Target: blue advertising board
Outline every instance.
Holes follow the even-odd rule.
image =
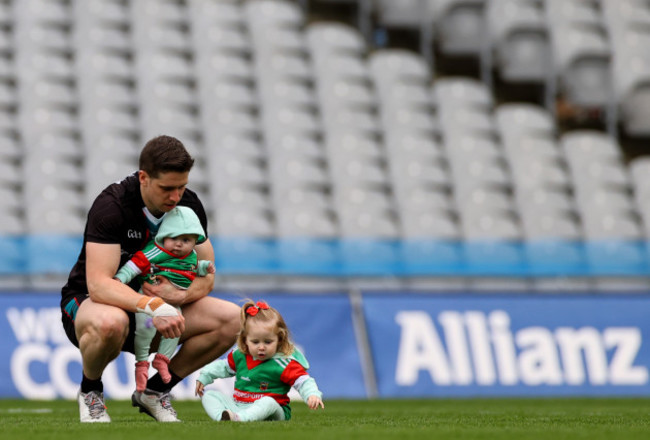
[[[650,392],[650,322],[650,295],[625,295],[429,294],[406,293],[364,293],[361,297],[363,321],[355,320],[349,296],[345,294],[250,294],[253,300],[266,300],[284,315],[294,340],[311,362],[310,373],[315,377],[326,398],[365,398],[376,391],[366,389],[370,375],[364,378],[366,353],[371,354],[378,397],[553,396],[647,396]],[[0,360],[0,397],[20,397],[34,399],[74,398],[81,378],[80,352],[67,340],[61,325],[58,294],[4,293],[0,295],[0,348],[5,355]],[[103,373],[106,396],[115,399],[128,399],[134,388],[133,355],[122,353]],[[197,371],[173,389],[174,396],[179,399],[192,399]],[[369,348],[367,352],[358,344],[355,324],[364,322]],[[221,380],[210,386],[226,392],[232,389],[232,381]],[[244,298],[236,295],[219,294],[223,298],[241,304]]]
[[[20,397],[34,399],[75,398],[81,378],[81,365],[79,352],[68,340],[62,328],[59,304],[60,296],[57,292],[45,293],[0,293],[0,349],[4,355],[0,361],[0,397]],[[253,296],[255,300],[264,299],[280,311],[287,322],[295,342],[303,351],[311,363],[310,371],[327,398],[361,398],[366,396],[366,392],[353,328],[351,307],[347,295],[274,295],[265,297]],[[108,366],[103,375],[104,389],[107,397],[115,399],[128,399],[135,388],[133,375],[134,357],[128,353],[123,353]],[[172,390],[176,399],[194,399],[194,385],[199,372],[195,372]],[[212,386],[227,391],[232,382],[219,381]],[[242,297],[219,295],[240,304]]]
[[[649,374],[650,362],[650,297],[646,295],[633,296],[619,295],[548,296],[538,295],[427,295],[406,293],[401,295],[367,294],[363,295],[363,308],[375,370],[379,397],[542,396],[588,396],[592,395],[645,396],[650,394]]]

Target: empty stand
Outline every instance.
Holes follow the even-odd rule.
[[[224,287],[240,276],[246,286],[291,286],[408,288],[418,290],[636,290],[648,288],[646,243],[650,232],[650,159],[640,156],[628,164],[615,133],[599,129],[569,129],[559,123],[553,109],[539,103],[505,100],[492,82],[439,71],[433,56],[481,60],[505,83],[539,84],[576,106],[603,111],[631,137],[650,134],[649,56],[650,5],[637,1],[523,0],[359,0],[360,12],[375,21],[376,30],[409,29],[419,35],[420,50],[374,46],[374,38],[349,24],[307,16],[309,3],[284,0],[15,0],[0,3],[0,196],[6,204],[0,215],[0,235],[31,262],[13,260],[3,269],[3,281],[24,266],[33,281],[15,277],[6,285],[58,286],[78,254],[87,209],[103,187],[137,170],[140,147],[150,138],[163,132],[179,137],[197,160],[189,182],[206,204],[218,266],[226,275]],[[61,259],[36,255],[41,245]]]

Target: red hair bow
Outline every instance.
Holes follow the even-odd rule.
[[[257,305],[247,307],[245,311],[248,315],[252,316],[256,316],[260,309],[264,310],[268,310],[269,308],[268,304],[262,301],[260,301],[255,304]]]

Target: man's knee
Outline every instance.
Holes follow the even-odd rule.
[[[129,328],[129,319],[125,316],[105,316],[100,319],[98,328],[99,334],[102,338],[110,341],[116,340],[123,341],[127,336]]]
[[[81,334],[80,341],[84,336],[103,341],[106,345],[118,344],[122,344],[128,335],[129,327],[129,320],[126,313],[102,313],[92,317],[93,318],[85,321],[87,323],[78,330]]]
[[[191,322],[193,326],[199,327],[201,333],[213,332],[222,337],[230,337],[234,339],[238,333],[240,328],[240,307],[233,303],[212,297],[205,297],[183,308],[183,313],[187,321]]]
[[[240,307],[233,303],[224,301],[221,308],[222,320],[222,325],[226,333],[236,337],[236,336],[240,330]]]

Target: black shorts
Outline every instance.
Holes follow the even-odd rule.
[[[78,347],[79,347],[79,343],[77,339],[74,324],[77,311],[81,303],[88,298],[88,294],[76,294],[66,296],[61,302],[62,322],[64,330],[71,343]],[[125,342],[121,350],[127,352],[134,353],[135,318],[135,314],[131,312],[127,312],[129,319],[129,333]]]

